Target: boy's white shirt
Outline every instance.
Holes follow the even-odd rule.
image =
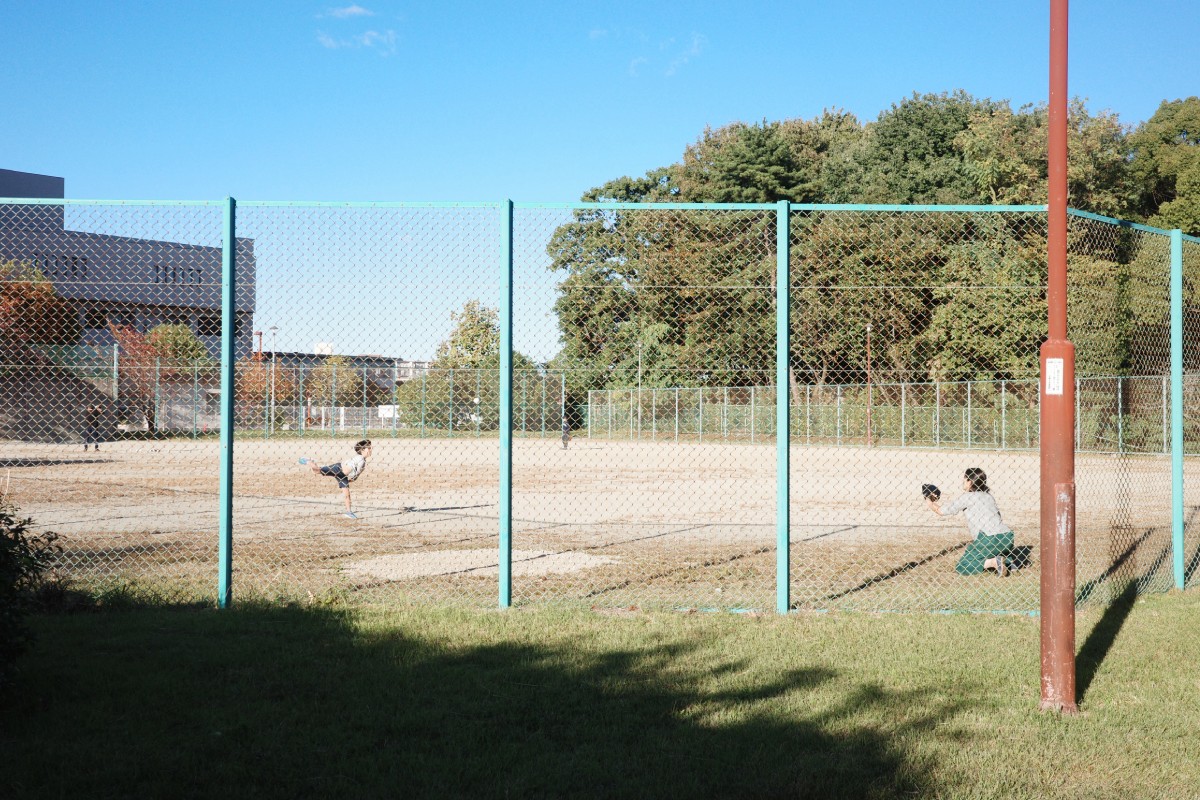
[[[356,479],[364,470],[366,465],[366,458],[359,453],[340,463],[340,465],[343,475],[348,479],[352,481]]]

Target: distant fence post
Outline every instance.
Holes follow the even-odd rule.
[[[219,487],[218,607],[227,608],[231,601],[231,583],[233,480],[234,417],[236,309],[235,298],[236,201],[230,196],[225,202],[223,219],[221,349],[221,399]]]
[[[192,402],[192,438],[195,439],[197,435],[198,395],[198,362],[193,360]]]
[[[1182,231],[1177,229],[1170,232],[1170,310],[1171,332],[1171,411],[1172,433],[1171,437],[1172,487],[1172,535],[1173,569],[1176,588],[1181,590],[1185,587],[1184,550],[1184,480],[1183,464],[1184,446],[1183,391],[1183,246]]]
[[[777,456],[776,476],[777,480],[776,513],[777,552],[776,557],[776,590],[777,612],[785,615],[790,610],[790,406],[788,372],[790,313],[790,203],[781,200],[777,205],[776,280],[776,433]]]
[[[330,427],[331,438],[336,437],[336,420],[335,420],[337,405],[337,375],[338,371],[336,363],[331,370]]]

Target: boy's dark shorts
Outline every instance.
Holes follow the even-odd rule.
[[[348,488],[350,483],[349,479],[345,476],[339,463],[332,465],[321,467],[319,472],[323,475],[330,476],[336,478],[338,483],[339,488]]]

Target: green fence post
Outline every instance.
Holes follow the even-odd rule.
[[[1184,481],[1183,461],[1184,449],[1183,379],[1183,246],[1182,231],[1178,229],[1170,231],[1170,296],[1171,348],[1172,496],[1172,535],[1173,569],[1176,588],[1181,590],[1185,587],[1184,550]]]
[[[805,437],[806,445],[811,444],[811,431],[812,423],[811,400],[811,385],[805,385],[806,408],[805,421]]]
[[[728,387],[723,387],[722,425],[722,432],[723,438],[728,439]]]
[[[512,604],[512,453],[513,423],[512,404],[513,354],[513,202],[506,199],[502,208],[500,233],[502,285],[500,316],[500,428],[499,547],[499,606],[507,609]]]
[[[426,379],[427,369],[423,369],[421,375],[421,409],[420,432],[420,437],[424,439],[426,431]]]
[[[940,413],[941,405],[940,403],[941,389],[940,381],[935,384],[935,404],[933,420],[934,422],[934,446],[940,448]]]
[[[1162,380],[1161,396],[1162,406],[1162,447],[1164,456],[1169,453],[1169,446],[1170,438],[1169,429],[1168,390],[1168,377],[1164,376]]]
[[[972,382],[968,380],[966,385],[967,393],[966,422],[966,446],[968,450],[972,448],[973,438],[972,396]]]
[[[1001,384],[1001,436],[1000,438],[1001,450],[1006,449],[1006,383],[1002,379]]]
[[[221,403],[218,517],[219,527],[218,570],[218,607],[227,608],[231,601],[232,527],[234,439],[234,417],[236,309],[235,296],[236,201],[230,196],[224,206],[222,264]]]
[[[299,425],[300,437],[303,438],[306,430],[307,422],[307,405],[305,401],[304,384],[304,379],[305,373],[303,364],[298,369],[298,381],[297,396],[299,408]]]
[[[264,439],[269,439],[269,431],[268,418],[269,414],[271,385],[273,381],[273,376],[269,368],[265,368],[267,376],[264,386],[264,403],[263,407],[264,425],[263,429]],[[260,357],[261,355],[261,347],[260,349]]]
[[[337,378],[338,370],[337,365],[333,366],[331,380],[331,396],[330,419],[330,426],[331,438],[336,437],[336,428],[337,424],[336,420],[337,400]]]
[[[156,356],[155,363],[154,381],[153,418],[153,430],[148,432],[152,435],[157,434],[161,427],[160,421],[161,407],[160,382],[160,358]]]
[[[1118,453],[1123,453],[1123,379],[1118,376],[1116,387],[1117,421],[1118,449]]]
[[[547,385],[548,375],[544,373],[541,377],[542,392],[541,415],[541,436],[544,440],[546,433],[546,419],[547,397]]]
[[[790,305],[790,207],[787,201],[777,203],[776,281],[776,446],[777,467],[776,526],[777,543],[776,564],[776,601],[778,613],[785,614],[790,610],[790,408],[788,373]]]
[[[192,421],[192,437],[194,440],[197,436],[198,392],[198,363],[194,359],[193,364],[193,368]]]
[[[449,393],[448,433],[449,438],[453,438],[454,426],[453,428],[454,396],[454,370],[451,368],[448,373]]]
[[[362,385],[363,389],[362,394],[363,437],[364,439],[368,438],[367,394],[367,369],[364,365],[362,369]]]

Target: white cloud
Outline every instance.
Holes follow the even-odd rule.
[[[346,7],[330,9],[325,15],[318,16],[327,16],[339,19],[343,19],[364,16],[375,16],[374,12],[373,12],[356,4]]]
[[[383,56],[389,56],[397,53],[397,36],[395,31],[390,29],[380,31],[371,30],[346,38],[336,38],[322,31],[317,33],[317,40],[320,45],[328,49],[371,49]]]
[[[690,43],[686,50],[676,55],[670,63],[665,73],[666,76],[673,76],[684,66],[691,60],[700,56],[707,44],[707,40],[704,35],[697,33],[692,33]]]
[[[394,30],[389,29],[384,31],[380,31],[370,30],[360,35],[358,39],[364,47],[373,48],[378,48],[381,53],[390,55],[396,51],[396,35]]]
[[[650,62],[648,58],[639,56],[632,59],[628,67],[628,74],[632,77],[637,77],[639,73],[640,67]]]

